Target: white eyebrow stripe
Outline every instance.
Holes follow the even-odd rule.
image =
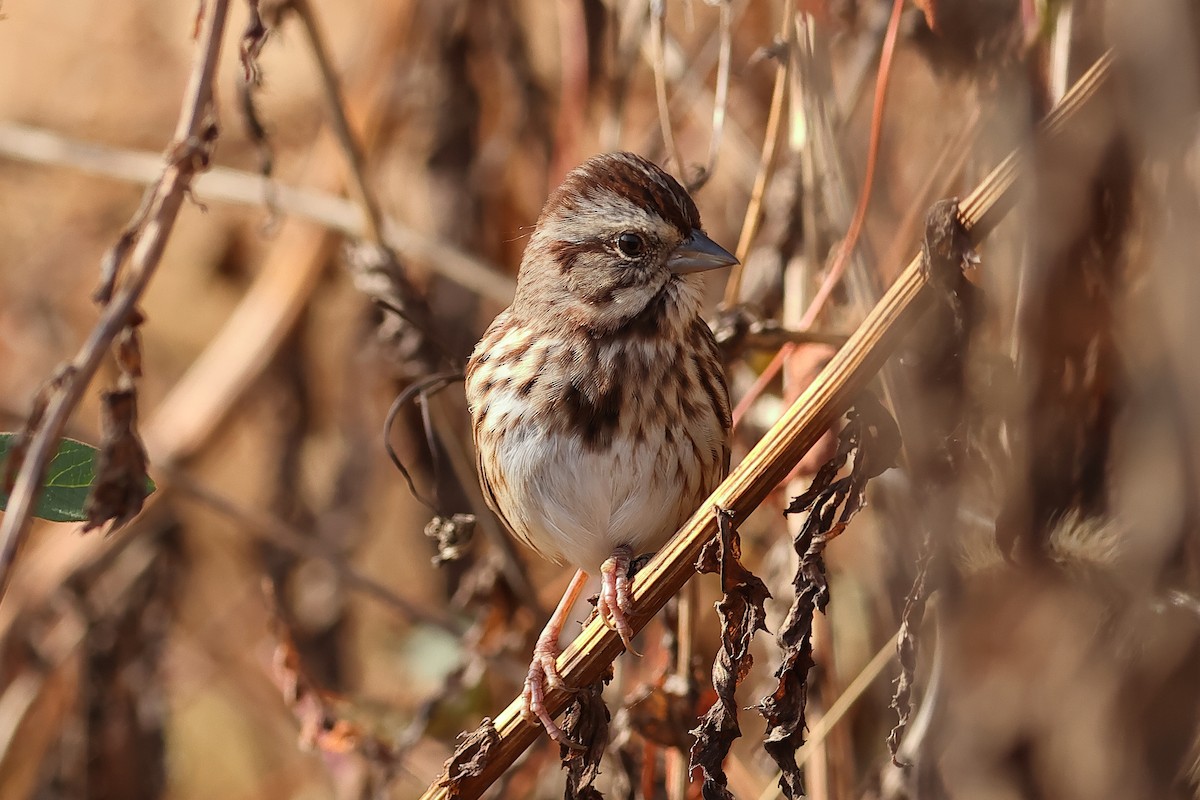
[[[547,221],[551,224],[544,226],[552,239],[567,242],[578,242],[615,235],[630,229],[649,232],[661,240],[666,241],[679,235],[674,226],[655,212],[642,208],[630,200],[607,189],[597,188],[592,191],[587,199],[571,215]]]

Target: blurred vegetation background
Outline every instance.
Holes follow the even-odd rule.
[[[710,277],[713,318],[727,332],[730,388],[744,403],[735,462],[803,388],[920,246],[925,211],[936,199],[966,194],[1013,148],[1033,147],[1036,124],[1095,61],[1114,47],[1113,78],[1080,124],[1035,153],[1015,210],[980,249],[968,318],[919,329],[874,387],[901,427],[901,465],[873,481],[869,507],[825,551],[831,605],[816,621],[808,725],[836,708],[834,727],[805,755],[813,798],[1196,797],[1200,643],[1196,498],[1200,496],[1198,149],[1200,10],[1189,0],[918,0],[909,4],[879,0],[427,0],[264,3],[260,85],[247,91],[237,46],[251,6],[233,2],[218,75],[215,168],[195,184],[143,303],[140,429],[159,491],[134,523],[110,536],[37,522],[0,607],[0,798],[415,798],[438,776],[459,734],[500,711],[518,692],[534,637],[571,576],[506,541],[478,501],[461,383],[400,410],[389,440],[438,511],[480,514],[475,537],[439,567],[426,528],[434,513],[411,495],[384,449],[383,423],[393,399],[420,377],[462,364],[481,331],[509,299],[522,248],[547,193],[574,164],[599,151],[629,148],[665,164],[691,185],[710,236],[745,257],[740,288]],[[98,267],[162,167],[194,53],[195,3],[7,0],[0,38],[0,429],[19,430],[39,387],[76,352],[95,322]],[[607,694],[615,734],[597,786],[607,798],[700,797],[683,766],[695,717],[713,701],[708,675],[718,643],[716,581],[705,576],[639,638],[645,658],[621,657]],[[770,587],[769,628],[777,630],[792,601],[799,517],[780,513],[834,450],[833,430],[743,529],[744,560]],[[362,244],[362,195],[337,136],[312,32],[322,43],[397,260]],[[758,714],[748,709],[726,770],[737,798],[779,797]],[[557,751],[542,741],[493,790],[492,797],[556,797],[564,791]],[[907,605],[915,708],[895,767],[888,752],[895,641]],[[750,707],[773,690],[779,648],[762,632],[738,702]],[[100,441],[98,390],[116,378],[109,363],[67,427],[70,437]],[[830,298],[805,319],[861,207],[862,230]],[[780,378],[755,386],[784,339],[803,327]],[[683,659],[670,628],[693,616]],[[889,20],[898,13],[894,53],[885,44]]]

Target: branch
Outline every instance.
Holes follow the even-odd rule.
[[[156,183],[161,172],[161,157],[148,152],[124,149],[71,138],[52,131],[9,121],[0,121],[0,155],[31,163],[69,167],[88,173],[146,185]],[[388,218],[382,220],[384,242],[402,255],[420,262],[443,277],[502,306],[511,303],[515,282],[498,268],[463,250]],[[302,188],[275,184],[272,190],[272,206],[282,212],[309,220],[353,237],[363,237],[368,230],[361,207],[354,201],[314,188]],[[259,206],[263,204],[263,177],[259,174],[218,166],[197,177],[190,188],[198,200]]]
[[[311,6],[306,0],[292,0],[287,4],[300,19],[318,68],[329,114],[329,124],[338,143],[348,162],[350,188],[356,201],[362,210],[365,222],[364,238],[378,245],[384,245],[384,219],[381,207],[366,178],[366,161],[364,150],[352,129],[343,93],[321,27]]]
[[[787,475],[797,461],[842,414],[862,387],[873,377],[937,289],[926,290],[928,280],[921,256],[915,256],[844,346],[820,374],[680,530],[638,575],[632,588],[634,610],[629,621],[638,632],[695,573],[694,565],[703,545],[718,533],[714,506],[733,512],[735,524],[744,521]],[[524,721],[518,697],[487,726],[487,740],[469,770],[458,771],[452,792],[445,771],[422,796],[422,800],[471,800],[480,796],[541,734],[542,726]],[[555,716],[569,703],[571,687],[590,685],[623,649],[619,635],[598,619],[592,619],[556,662],[566,687],[549,690],[545,704]],[[1013,206],[1016,180],[1029,155],[1025,151],[1013,151],[959,207],[959,217],[974,245],[990,233]],[[1044,122],[1039,133],[1042,139],[1060,136],[1108,79],[1112,60],[1107,53],[1094,64]]]
[[[0,531],[0,598],[8,584],[13,560],[28,531],[33,507],[39,494],[46,467],[56,449],[69,416],[76,407],[117,334],[129,323],[132,312],[154,273],[195,174],[207,166],[209,150],[216,133],[213,111],[212,83],[217,67],[229,0],[207,0],[196,55],[166,167],[143,207],[135,217],[137,230],[132,229],[137,241],[126,278],[111,301],[106,304],[99,320],[73,361],[65,369],[42,421],[35,431],[13,489]],[[116,248],[133,240],[124,235]]]

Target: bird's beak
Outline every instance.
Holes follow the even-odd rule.
[[[713,241],[700,230],[693,230],[690,236],[673,250],[667,260],[667,268],[677,274],[682,274],[730,266],[738,263],[738,259]]]

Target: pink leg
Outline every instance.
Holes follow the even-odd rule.
[[[559,688],[564,686],[556,665],[556,660],[559,653],[558,641],[567,616],[586,583],[588,573],[578,570],[535,644],[533,655],[522,693],[523,705],[523,715],[527,720],[540,722],[550,737],[560,744],[577,749],[578,744],[569,740],[554,720],[545,704],[546,687]]]
[[[628,575],[632,554],[632,548],[623,545],[615,549],[611,557],[605,561],[601,568],[602,584],[596,611],[606,624],[618,632],[627,650],[636,655],[640,655],[632,646],[633,631],[625,615],[631,605],[630,584]]]

